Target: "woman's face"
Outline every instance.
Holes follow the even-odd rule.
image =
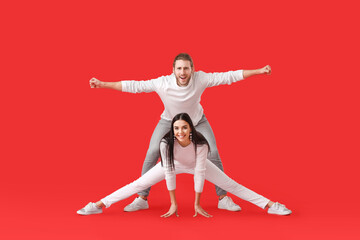
[[[179,143],[183,146],[190,144],[190,133],[191,131],[190,126],[186,121],[182,120],[179,120],[175,121],[173,126],[174,134]]]

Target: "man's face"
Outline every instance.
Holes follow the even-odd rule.
[[[190,80],[193,69],[191,67],[190,61],[184,60],[178,60],[175,62],[175,66],[173,70],[174,74],[176,77],[176,79],[178,86],[182,87],[187,86]]]

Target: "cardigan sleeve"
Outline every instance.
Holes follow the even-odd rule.
[[[208,146],[206,145],[202,145],[197,147],[196,158],[196,163],[194,171],[194,178],[195,192],[201,193],[203,190],[204,183],[205,179],[206,163],[208,152]]]

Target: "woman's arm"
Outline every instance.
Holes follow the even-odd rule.
[[[178,216],[177,212],[177,204],[175,192],[176,186],[176,175],[174,170],[173,168],[172,170],[170,166],[168,166],[167,155],[167,145],[165,142],[161,142],[160,145],[160,152],[163,165],[163,168],[165,176],[166,184],[169,192],[171,204],[169,211],[161,216],[162,217],[169,217],[175,213],[177,217]]]
[[[206,145],[201,145],[197,147],[197,149],[195,162],[194,177],[194,186],[195,192],[201,193],[203,190],[204,183],[205,179],[206,163],[208,154],[208,146]]]
[[[195,192],[195,206],[194,204],[195,211],[195,215],[192,217],[196,217],[198,213],[203,216],[207,217],[211,217],[213,216],[209,214],[201,207],[200,202],[201,193],[197,192]]]
[[[200,205],[200,201],[201,193],[203,190],[204,183],[205,179],[206,163],[208,154],[208,146],[206,145],[200,145],[202,146],[198,146],[196,156],[196,162],[194,172],[195,197],[195,202],[194,206],[195,210],[195,214],[194,217],[196,217],[198,213],[206,217],[213,217],[205,211]]]
[[[165,218],[169,217],[175,213],[178,218],[179,216],[177,210],[177,203],[175,194],[175,190],[170,190],[169,192],[170,196],[171,204],[170,208],[168,212],[162,215],[161,216],[161,217],[165,217]]]

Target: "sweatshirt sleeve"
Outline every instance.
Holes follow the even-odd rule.
[[[169,166],[167,158],[167,145],[165,142],[161,142],[160,145],[160,152],[163,163],[163,168],[165,175],[165,177],[167,188],[169,191],[177,189],[176,188],[176,177],[175,170],[170,168],[172,167],[170,166]]]
[[[147,92],[145,93],[156,91],[159,86],[161,85],[162,77],[159,78],[150,80],[140,81],[133,81],[135,80],[129,81],[122,81],[122,91],[125,92],[134,93],[138,93]]]
[[[210,87],[227,84],[229,85],[236,82],[244,79],[243,76],[243,70],[239,70],[235,71],[231,71],[218,73],[202,73],[206,75],[205,77],[201,77],[201,79],[204,79],[206,86],[206,87]]]
[[[202,145],[197,147],[196,158],[196,163],[194,171],[194,178],[195,192],[201,193],[203,190],[203,189],[205,178],[206,162],[208,154],[208,146],[206,145]]]

